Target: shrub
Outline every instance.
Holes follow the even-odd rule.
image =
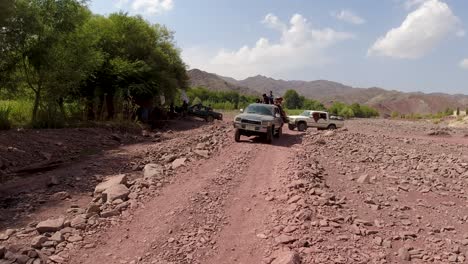
[[[8,106],[2,106],[4,107],[0,107],[0,130],[7,130],[11,128],[11,123],[10,118],[11,108]]]

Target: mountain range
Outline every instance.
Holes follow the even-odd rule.
[[[449,108],[455,109],[456,108],[464,109],[468,108],[468,95],[453,95],[441,93],[431,93],[413,92],[409,93],[375,87],[367,88],[356,88],[339,83],[325,80],[307,81],[287,80],[279,80],[264,76],[259,75],[241,80],[236,79],[202,71],[198,69],[193,69],[188,72],[191,87],[204,87],[211,90],[222,91],[237,91],[243,94],[258,95],[272,91],[275,96],[281,96],[289,89],[293,89],[307,98],[318,100],[326,105],[330,105],[337,100],[348,104],[355,103],[364,104],[377,108],[382,114],[387,115],[394,111],[404,114],[418,113],[421,114],[436,113]]]

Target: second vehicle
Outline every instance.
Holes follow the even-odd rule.
[[[330,115],[328,112],[307,110],[299,115],[295,116],[289,116],[288,128],[293,131],[296,127],[300,131],[305,131],[309,127],[316,128],[320,130],[327,129],[335,129],[340,128],[344,126],[344,119],[339,116]]]

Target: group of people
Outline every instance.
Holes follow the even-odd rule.
[[[272,91],[270,91],[269,95],[265,94],[262,95],[263,101],[262,99],[258,99],[257,98],[256,103],[271,104],[273,104],[277,106],[279,108],[280,112],[282,118],[285,123],[287,122],[287,117],[285,112],[282,107],[283,98],[281,97],[279,97],[275,98]]]

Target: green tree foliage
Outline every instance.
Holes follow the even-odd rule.
[[[129,16],[123,13],[112,14],[108,17],[93,15],[88,9],[84,0],[7,0],[0,3],[0,85],[0,97],[9,98],[22,94],[33,98],[32,122],[36,121],[37,116],[50,116],[50,114],[39,114],[40,111],[46,111],[56,115],[57,109],[66,118],[64,104],[77,105],[82,108],[85,104],[93,119],[96,112],[101,112],[105,102],[108,118],[114,118],[114,101],[132,98],[138,104],[152,103],[154,98],[164,95],[168,103],[175,98],[178,89],[185,89],[187,85],[186,65],[182,61],[179,50],[175,47],[173,33],[163,26],[150,24],[140,17]],[[99,101],[98,108],[94,103]]]
[[[246,107],[249,104],[254,102],[257,97],[248,95],[242,95],[235,91],[212,91],[207,89],[203,87],[195,87],[187,90],[187,95],[192,103],[190,104],[195,104],[201,102],[205,105],[210,105],[214,108],[217,109],[232,110]]]
[[[285,104],[286,108],[291,109],[300,109],[303,107],[305,98],[300,96],[295,90],[294,90],[291,89],[286,91],[283,97],[285,101]]]
[[[365,105],[361,105],[357,103],[351,104],[352,105],[347,105],[344,103],[340,102],[336,102],[328,109],[330,113],[343,116],[344,117],[349,118],[356,117],[363,118],[367,118],[379,116],[379,112],[375,109],[371,107]]]

